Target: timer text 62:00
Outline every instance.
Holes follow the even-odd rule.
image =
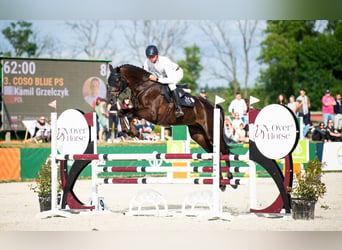
[[[4,74],[27,74],[34,75],[36,71],[36,66],[35,62],[31,61],[24,61],[20,62],[16,61],[5,61],[3,66],[3,70]]]

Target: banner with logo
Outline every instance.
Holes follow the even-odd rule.
[[[300,139],[295,149],[292,153],[292,157],[293,163],[307,163],[309,160],[309,140],[305,139]]]
[[[324,170],[342,170],[342,142],[326,142],[328,143],[324,143],[323,150],[322,162],[325,162],[326,164],[324,168]]]

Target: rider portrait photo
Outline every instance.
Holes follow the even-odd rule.
[[[97,97],[106,98],[106,86],[102,80],[100,78],[96,77],[90,77],[84,82],[83,87],[83,92],[82,90],[84,100],[92,107],[95,107],[95,105]]]

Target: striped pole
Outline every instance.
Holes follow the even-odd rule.
[[[212,173],[213,171],[213,167],[176,167],[178,168],[170,167],[97,167],[97,173],[110,172],[123,172],[140,173],[144,173],[159,172],[163,173],[174,172],[184,171],[185,172],[206,173]],[[229,168],[227,167],[220,167],[221,171],[226,172],[227,172]],[[239,173],[241,173],[240,170]]]
[[[106,178],[100,179],[98,180],[99,184],[197,184],[202,185],[200,184],[207,185],[205,184],[211,185],[215,182],[213,178],[197,178],[179,179],[175,179],[171,180],[166,178],[155,177],[151,177],[147,178],[143,177],[144,178]],[[249,180],[241,179],[221,179],[219,184],[226,184],[224,185],[234,184],[238,185],[247,184]]]
[[[187,160],[213,160],[213,153],[205,153],[183,154],[177,154],[155,153],[150,154],[146,153],[141,154],[75,154],[57,155],[56,158],[58,160],[95,160],[114,161],[137,160],[135,161],[144,160],[170,160],[174,159]],[[248,161],[248,155],[221,155],[218,160],[242,161]]]

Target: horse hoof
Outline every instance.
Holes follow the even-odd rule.
[[[220,185],[219,187],[223,193],[226,189],[226,185],[222,185],[224,184]]]
[[[237,189],[238,187],[238,185],[234,184],[230,184],[230,185],[233,189]]]

